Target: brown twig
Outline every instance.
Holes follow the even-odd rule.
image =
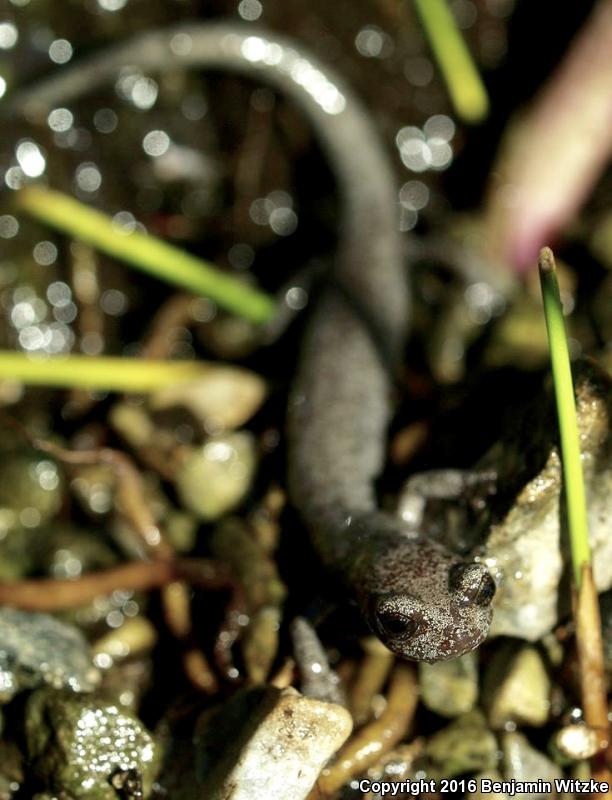
[[[393,654],[378,641],[371,638],[364,645],[366,651],[365,656],[359,667],[356,678],[351,688],[349,698],[349,705],[356,727],[368,721],[372,713],[372,700],[382,689],[393,666]]]
[[[0,602],[34,610],[52,610],[48,603],[60,603],[55,608],[84,605],[100,595],[110,593],[118,588],[145,591],[160,587],[164,617],[171,633],[183,647],[183,663],[186,674],[196,688],[212,694],[218,689],[216,678],[204,654],[194,642],[188,584],[200,584],[206,578],[206,588],[211,588],[212,576],[190,562],[174,560],[174,551],[163,535],[152,514],[146,499],[141,475],[133,461],[123,452],[109,448],[85,450],[71,450],[33,436],[12,417],[10,423],[20,430],[35,448],[51,455],[64,464],[76,466],[102,464],[111,466],[116,478],[116,505],[138,535],[151,562],[137,562],[101,572],[88,574],[75,581],[49,581],[45,585],[33,580],[0,586]],[[240,627],[237,621],[245,608],[241,587],[226,574],[221,588],[232,587],[232,597],[214,647],[216,660],[226,676],[234,673],[230,648],[239,636]],[[49,591],[50,597],[35,599],[35,593]]]
[[[330,795],[354,777],[363,773],[387,751],[392,749],[405,736],[412,721],[418,701],[418,689],[414,668],[406,664],[397,664],[391,676],[387,700],[387,707],[380,717],[362,728],[338,753],[331,766],[324,769],[314,789],[309,796],[309,800],[316,800]]]
[[[143,592],[163,587],[177,580],[183,580],[191,585],[209,590],[222,589],[234,585],[226,569],[215,562],[204,559],[180,559],[172,560],[135,561],[98,571],[84,574],[75,579],[35,578],[0,583],[0,605],[6,605],[27,610],[49,612],[81,607],[101,596],[109,594],[118,589]]]
[[[611,756],[610,727],[608,717],[608,707],[599,604],[591,566],[585,563],[582,567],[582,578],[579,592],[573,591],[574,616],[576,625],[576,639],[578,658],[580,669],[581,695],[584,718],[587,725],[599,735],[600,752],[592,758],[592,776],[595,780],[612,784],[612,776],[607,762]]]
[[[198,302],[198,298],[184,293],[178,293],[169,297],[156,312],[150,325],[148,333],[140,349],[141,357],[149,359],[167,359],[170,355],[172,349],[177,340],[179,330],[194,323],[193,311],[194,303]]]

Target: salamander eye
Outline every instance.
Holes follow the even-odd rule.
[[[377,615],[377,620],[382,631],[392,637],[402,636],[403,637],[411,637],[417,632],[420,626],[420,620],[398,612],[390,611],[379,611]]]
[[[467,604],[473,604],[481,606],[489,605],[496,591],[496,584],[488,571],[483,565],[475,563],[470,564],[460,563],[453,566],[449,573],[449,587],[452,592],[458,594],[462,603]]]

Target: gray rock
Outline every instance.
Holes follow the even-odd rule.
[[[542,726],[547,722],[549,715],[551,682],[543,660],[537,649],[530,645],[517,646],[516,642],[507,642],[497,650],[488,666],[483,682],[483,704],[486,710],[489,723],[493,729],[502,729],[510,722],[532,726]]]
[[[58,688],[67,688],[76,692],[91,691],[99,682],[99,674],[93,665],[89,648],[83,636],[77,629],[46,614],[26,612],[6,607],[0,609],[0,702],[8,702],[19,690],[35,688],[44,684]]]
[[[185,772],[176,778],[177,792],[170,783],[170,796],[182,800],[199,797],[215,800],[299,800],[306,798],[325,764],[347,739],[352,729],[352,721],[349,712],[340,706],[303,697],[293,689],[279,690],[273,687],[260,687],[239,692],[213,714],[203,715],[196,737],[195,775],[185,784]],[[179,757],[186,749],[180,745]],[[169,786],[162,775],[162,784]]]
[[[549,781],[554,784],[555,779],[562,777],[561,771],[551,760],[531,746],[524,734],[513,732],[504,734],[502,744],[505,780],[512,780],[524,782],[529,781]],[[555,797],[557,793],[539,793],[523,793],[519,796],[527,800],[545,800],[550,797]]]
[[[503,447],[486,459],[490,465],[499,457],[501,461],[500,475],[513,470],[522,472],[520,464],[533,463],[537,456],[530,456],[526,450],[525,435],[533,439],[531,447],[540,449],[543,466],[536,474],[531,476],[519,491],[511,508],[500,522],[493,526],[487,541],[485,561],[499,580],[491,635],[508,635],[536,641],[557,623],[559,603],[559,583],[564,569],[560,545],[560,514],[561,466],[557,447],[544,451],[557,425],[551,408],[546,420],[533,420],[525,428],[522,438],[503,452]],[[609,424],[612,414],[612,388],[608,376],[590,364],[582,364],[577,370],[576,386],[578,421],[587,494],[589,527],[596,585],[600,592],[612,587],[612,539],[610,532],[612,521],[612,439]]]
[[[446,727],[431,737],[425,747],[424,754],[428,766],[427,773],[432,776],[436,774],[446,777],[451,777],[465,773],[493,769],[497,762],[497,741],[495,736],[488,728],[483,714],[476,709],[459,717]]]
[[[474,652],[470,652],[456,659],[433,663],[419,663],[419,680],[422,701],[431,710],[445,717],[455,717],[472,709],[476,702],[478,694],[478,655]]]

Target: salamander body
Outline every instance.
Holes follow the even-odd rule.
[[[355,600],[373,631],[395,653],[405,658],[430,661],[455,657],[477,646],[486,636],[490,623],[494,583],[483,565],[467,562],[408,528],[400,519],[379,510],[373,483],[383,467],[386,432],[392,410],[391,400],[394,370],[399,361],[410,320],[409,291],[397,218],[397,195],[392,170],[369,114],[342,80],[292,41],[254,27],[231,23],[193,24],[145,33],[72,66],[12,97],[12,111],[33,115],[67,103],[113,79],[127,63],[148,71],[162,71],[170,66],[233,71],[268,84],[297,104],[314,127],[338,182],[342,212],[339,246],[333,268],[308,321],[288,411],[290,493],[310,532],[313,543],[325,567],[336,575],[347,595]]]

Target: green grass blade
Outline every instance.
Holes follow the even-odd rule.
[[[181,382],[194,380],[210,373],[216,367],[199,361],[161,361],[121,357],[99,357],[80,355],[52,356],[36,356],[20,352],[0,351],[0,379],[19,381],[30,385],[64,388],[125,392],[147,392]]]
[[[62,232],[87,243],[109,255],[126,262],[140,270],[195,294],[210,298],[223,308],[256,323],[265,323],[273,317],[275,306],[274,300],[264,292],[249,286],[196,257],[156,238],[138,231],[128,232],[120,230],[107,215],[88,207],[67,195],[38,186],[30,186],[20,191],[17,196],[17,206],[40,221]]]
[[[485,119],[489,111],[489,98],[481,77],[446,0],[415,0],[420,19],[457,114],[466,122],[476,124]]]
[[[553,252],[548,248],[542,248],[539,259],[539,269],[546,323],[549,341],[554,387],[560,434],[570,545],[575,585],[580,589],[583,564],[589,564],[591,559],[583,472],[582,467],[574,391],[565,326]]]

